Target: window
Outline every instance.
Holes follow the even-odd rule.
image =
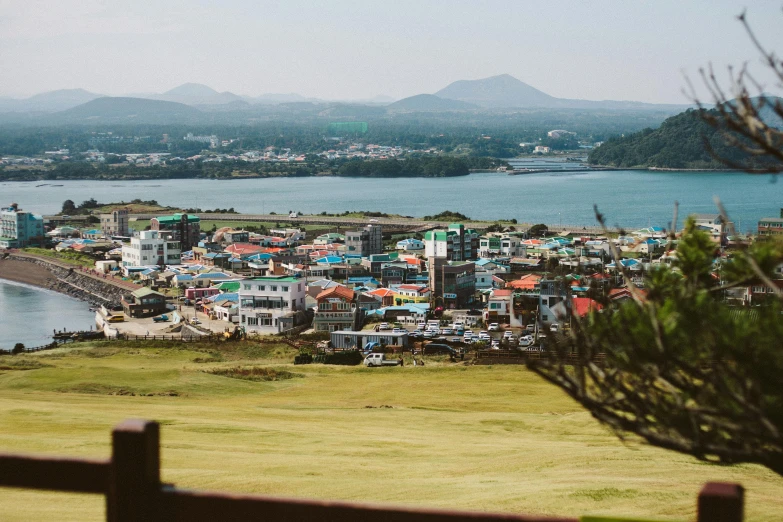
[[[243,289],[246,290],[251,290],[251,286],[253,285],[247,284],[243,284]]]
[[[301,282],[298,286],[298,291],[300,292],[302,291],[302,287]]]
[[[265,285],[258,285],[257,289],[260,291],[265,291]]]
[[[258,325],[258,319],[254,317],[247,317],[247,324],[250,326],[254,326]]]
[[[289,291],[289,287],[287,286],[282,286],[281,289],[283,292],[287,292]]]
[[[270,287],[271,291],[275,292],[277,291],[277,287],[278,286],[274,285]]]

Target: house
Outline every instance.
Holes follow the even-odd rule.
[[[378,289],[366,292],[365,291],[365,295],[372,296],[381,302],[381,306],[393,306],[395,303],[395,299],[396,295],[394,291],[388,288],[378,288]]]
[[[231,322],[239,322],[239,310],[238,301],[224,298],[219,298],[214,301],[214,305],[212,311],[215,319]]]
[[[557,304],[569,298],[569,285],[561,281],[546,279],[540,279],[539,308],[539,324],[547,325],[559,321],[553,309]]]
[[[759,219],[757,230],[759,236],[774,235],[779,235],[783,234],[783,209],[781,209],[781,214],[779,218],[772,217]]]
[[[111,213],[100,214],[99,216],[102,232],[106,237],[111,238],[116,236],[125,237],[130,236],[129,221],[129,210],[125,208],[113,210]]]
[[[453,223],[449,225],[447,230],[437,230],[427,231],[424,236],[425,248],[425,257],[430,258],[444,258],[449,261],[464,261],[477,258],[480,242],[478,233],[474,230],[465,228],[462,224]]]
[[[381,268],[381,281],[388,286],[404,283],[407,277],[408,267],[407,262],[395,262],[391,263],[384,263]]]
[[[375,254],[380,254],[383,252],[382,229],[381,225],[375,224],[369,224],[362,229],[355,231],[348,231],[345,235],[345,240],[346,252],[360,254],[363,258]]]
[[[210,286],[215,282],[220,282],[232,279],[232,276],[222,272],[205,272],[193,276],[192,284],[198,288],[202,288]]]
[[[149,288],[142,288],[133,292],[129,295],[124,295],[121,300],[124,313],[128,316],[133,318],[159,314],[167,312],[166,298],[164,294],[154,291]]]
[[[164,232],[162,235],[170,236],[174,240],[180,242],[183,250],[190,250],[199,243],[200,235],[200,219],[198,216],[181,213],[176,213],[171,215],[152,218],[150,222],[150,230]]]
[[[305,310],[305,302],[306,286],[304,280],[288,276],[265,276],[242,280],[239,290],[239,310],[240,324],[246,327],[246,331],[264,334],[278,333],[304,324],[309,320]]]
[[[19,209],[17,203],[5,208],[0,208],[0,248],[21,248],[35,244],[42,245],[45,239],[43,220],[41,216],[30,213]]]
[[[392,345],[406,347],[408,346],[409,337],[407,332],[397,333],[396,334],[389,331],[373,332],[375,331],[333,331],[330,335],[331,346],[340,349],[361,349],[368,343],[377,343],[381,345],[391,346]]]
[[[432,291],[435,304],[449,309],[470,307],[474,303],[475,285],[475,265],[471,262],[463,262],[449,261],[441,257],[429,258],[429,287]]]
[[[153,265],[163,266],[169,264],[180,264],[181,246],[179,242],[164,236],[158,231],[151,231],[141,231],[138,237],[132,237],[129,243],[123,244],[122,249],[122,265],[128,267],[135,267]]]
[[[395,304],[399,305],[411,303],[429,303],[431,295],[430,289],[428,286],[421,284],[401,284],[391,287],[395,294]]]
[[[509,323],[511,311],[513,308],[513,289],[496,289],[491,292],[484,315],[485,322]]]
[[[726,239],[729,223],[726,223],[720,214],[694,214],[690,216],[694,221],[697,228],[708,233],[714,242],[723,244]]]
[[[185,298],[195,302],[196,300],[208,298],[215,295],[217,295],[221,292],[218,288],[214,287],[200,288],[190,287],[185,290]]]
[[[331,332],[341,330],[350,330],[355,331],[361,328],[365,311],[358,307],[355,292],[347,287],[340,285],[324,290],[316,296],[317,309],[314,316],[313,326],[316,331],[326,331]]]
[[[396,247],[397,250],[410,251],[420,251],[425,249],[425,245],[423,241],[413,238],[409,238],[397,242]]]

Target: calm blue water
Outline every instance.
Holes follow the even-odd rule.
[[[208,180],[114,181],[56,181],[62,187],[35,187],[44,182],[0,183],[0,204],[18,202],[22,208],[47,215],[59,211],[64,200],[71,199],[78,203],[92,197],[101,202],[136,199],[154,199],[164,205],[207,209],[232,207],[243,213],[286,213],[291,210],[309,213],[372,210],[415,216],[431,215],[446,210],[458,211],[474,219],[515,218],[521,222],[576,225],[595,225],[593,204],[607,216],[608,224],[627,227],[668,226],[672,219],[674,201],[680,201],[680,224],[687,213],[715,213],[714,196],[720,197],[734,221],[742,231],[753,229],[760,218],[778,216],[783,205],[783,184],[770,175],[760,176],[729,172],[698,172],[603,171],[570,173],[546,173],[509,176],[503,173],[484,173],[454,178],[386,179],[356,179],[329,177],[247,179],[227,181]]]
[[[89,311],[89,304],[58,293],[0,279],[0,350],[10,350],[18,341],[29,347],[41,346],[51,342],[54,329],[61,330],[65,328],[70,331],[81,330],[89,330],[95,323],[95,313]]]

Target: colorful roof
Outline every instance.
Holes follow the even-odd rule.
[[[344,286],[339,285],[327,289],[322,291],[316,296],[316,300],[319,301],[323,299],[334,298],[339,298],[351,301],[354,299],[355,295],[354,291]]]

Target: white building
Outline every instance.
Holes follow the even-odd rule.
[[[450,261],[463,261],[477,258],[479,246],[479,235],[474,229],[467,229],[461,224],[450,224],[447,230],[435,230],[427,231],[424,236],[425,250],[425,257],[430,258],[444,258]]]
[[[166,235],[164,231],[141,231],[138,237],[131,238],[130,244],[123,244],[122,249],[122,266],[131,267],[154,265],[162,266],[167,265],[180,264],[180,259],[181,249],[180,242],[172,240]]]
[[[305,303],[306,287],[304,279],[283,275],[281,276],[267,276],[244,280],[240,283],[239,296],[239,308],[240,324],[245,326],[247,333],[275,334],[295,326],[295,321],[296,312],[305,311]]]
[[[412,251],[417,251],[424,250],[425,246],[424,242],[414,238],[409,238],[397,242],[396,247],[397,250]]]

